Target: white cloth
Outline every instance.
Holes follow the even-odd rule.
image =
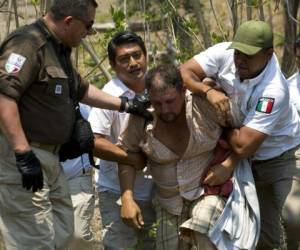
[[[240,161],[239,165],[235,168],[233,176],[233,190],[228,199],[222,214],[214,226],[208,233],[209,237],[219,250],[227,249],[230,250],[245,249],[250,250],[254,250],[259,238],[260,226],[260,216],[258,200],[250,165],[248,160],[245,159]]]
[[[254,159],[261,160],[270,159],[276,157],[300,144],[300,119],[294,106],[289,103],[289,93],[287,83],[281,71],[275,53],[271,58],[263,72],[253,79],[249,79],[241,82],[237,74],[233,59],[234,49],[227,49],[231,42],[226,42],[217,44],[194,57],[207,75],[207,76],[215,78],[218,83],[233,101],[237,103],[246,117],[243,123],[246,126],[268,135],[268,136],[254,155]],[[270,113],[265,113],[258,111],[258,103],[265,98],[273,101],[273,107]]]
[[[299,115],[300,113],[300,75],[298,70],[294,75],[293,75],[287,80],[288,82],[290,97],[290,101],[296,108],[298,112]]]
[[[96,108],[92,108],[89,118],[93,132],[99,134],[107,136],[107,139],[113,143],[116,143],[124,122],[127,114],[109,110]],[[118,174],[118,166],[116,162],[108,161],[100,159],[100,167],[99,171],[96,171],[95,177],[96,187],[98,192],[109,191],[114,192],[112,193],[120,194],[120,188]],[[134,195],[135,199],[140,200],[150,200],[152,196],[152,185],[153,187],[152,179],[146,173],[139,171],[137,173],[134,188]],[[131,90],[124,84],[118,79],[113,79],[104,86],[103,91],[110,94],[114,96],[119,96],[123,95],[129,98],[134,98],[135,93]]]
[[[83,155],[74,159],[68,160],[64,162],[62,162],[63,169],[66,176],[67,180],[69,180],[82,175],[84,171],[85,172],[89,171],[92,167],[89,160],[88,154],[83,154]],[[88,119],[89,113],[91,109],[90,106],[83,104],[79,104],[80,107],[80,111],[82,115],[85,119]]]

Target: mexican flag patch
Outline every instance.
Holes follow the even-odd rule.
[[[274,98],[265,97],[261,97],[263,98],[260,98],[256,107],[256,111],[264,113],[269,113],[267,114],[271,113],[275,100]]]

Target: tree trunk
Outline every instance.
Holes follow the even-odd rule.
[[[238,8],[237,8],[238,6],[236,0],[226,0],[226,2],[228,7],[229,15],[230,13],[230,18],[233,29],[233,36],[236,32],[237,28],[239,25],[237,14],[238,12]],[[241,12],[242,14],[242,10],[241,8]]]
[[[185,31],[183,27],[184,27],[184,25],[182,19],[186,14],[185,6],[184,5],[184,1],[180,0],[179,3],[179,7],[177,10],[177,12],[179,16],[179,18],[176,16],[172,17],[172,22],[174,29],[175,33],[178,43],[177,45],[180,50],[180,51],[184,51],[188,50],[192,51],[193,49],[193,43],[191,38]]]
[[[262,0],[258,0],[258,6],[259,14],[259,18],[261,21],[265,21],[264,13],[263,2]]]
[[[199,1],[200,0],[191,0],[191,4],[193,8],[194,13],[196,17],[199,29],[203,38],[204,43],[205,47],[206,48],[210,47],[212,44],[211,38],[209,33],[208,28],[204,19],[204,15],[202,9],[202,7]]]
[[[284,49],[282,60],[282,64],[281,66],[282,70],[286,77],[289,77],[293,72],[295,68],[294,53],[294,47],[293,45],[295,40],[296,34],[296,28],[297,24],[295,20],[292,19],[297,19],[297,15],[299,4],[299,0],[290,0],[288,1],[283,1],[284,13],[285,40]]]
[[[51,5],[52,1],[53,0],[41,0],[40,5],[40,14],[43,15],[48,11]]]
[[[252,1],[250,0],[246,0],[247,6],[246,5],[247,20],[251,20],[252,18]]]

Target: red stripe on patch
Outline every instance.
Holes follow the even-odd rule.
[[[273,102],[272,101],[268,101],[267,108],[266,109],[266,113],[271,113],[273,105]]]

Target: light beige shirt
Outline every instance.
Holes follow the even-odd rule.
[[[148,157],[148,164],[150,168],[153,179],[156,185],[156,196],[162,207],[172,214],[179,215],[181,214],[184,199],[193,200],[199,198],[203,191],[203,189],[200,184],[200,179],[205,168],[213,157],[213,151],[220,136],[222,130],[220,124],[222,122],[217,120],[217,116],[212,106],[204,99],[187,92],[186,97],[186,116],[188,127],[190,131],[190,136],[187,148],[185,152],[181,158],[159,141],[159,138],[154,138],[154,131],[157,120],[154,112],[154,121],[146,124],[143,118],[135,116],[130,116],[127,126],[119,138],[119,143],[123,149],[135,152],[142,150]]]

